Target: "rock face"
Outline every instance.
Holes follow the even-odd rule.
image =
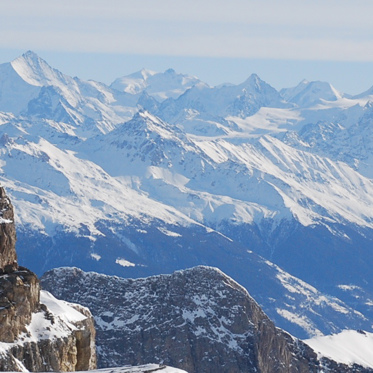
[[[189,270],[179,271],[171,275],[163,275],[134,280],[84,272],[76,268],[61,268],[47,272],[41,279],[42,286],[61,298],[70,301],[77,301],[90,307],[95,318],[97,330],[98,362],[100,367],[117,366],[125,364],[135,365],[153,362],[174,366],[190,373],[227,372],[231,373],[248,372],[318,372],[327,367],[328,372],[349,372],[351,368],[326,359],[319,361],[314,351],[304,343],[277,328],[250,296],[245,289],[219,270],[209,267],[197,267]],[[356,367],[355,373],[369,371],[361,367]]]
[[[1,271],[9,272],[17,268],[17,257],[15,247],[16,238],[16,234],[14,220],[14,214],[13,207],[5,192],[3,188],[0,188],[0,267]]]
[[[13,207],[3,188],[0,188],[0,321],[0,342],[13,342],[21,332],[25,332],[25,328],[31,321],[32,314],[39,308],[39,303],[40,299],[39,295],[40,291],[39,281],[34,273],[25,268],[19,268],[17,262],[17,256],[15,248],[16,236]]]
[[[34,273],[24,268],[18,270],[8,274],[0,276],[0,342],[13,342],[21,332],[26,332],[25,327],[31,322],[32,314],[40,308],[40,290],[39,281]]]
[[[96,365],[95,344],[95,331],[92,316],[88,310],[77,305],[69,305],[45,293],[41,293],[39,281],[36,275],[26,268],[18,266],[15,247],[16,237],[13,208],[3,188],[0,188],[0,346],[0,371],[69,371],[95,369]]]

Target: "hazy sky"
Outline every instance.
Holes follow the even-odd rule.
[[[53,0],[0,0],[0,62],[7,62],[28,50],[33,50],[55,67],[70,75],[99,80],[110,83],[114,78],[131,73],[144,67],[158,71],[173,67],[179,72],[196,75],[212,85],[230,81],[238,84],[254,72],[276,88],[296,85],[301,79],[330,81],[337,89],[357,94],[373,85],[373,0],[325,0],[321,1],[281,0],[68,0],[61,1]]]

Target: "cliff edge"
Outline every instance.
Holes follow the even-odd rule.
[[[92,316],[87,308],[57,300],[51,294],[41,291],[39,280],[35,274],[26,268],[18,266],[15,246],[16,236],[13,207],[3,188],[0,186],[0,371],[70,371],[95,369],[96,365],[95,340],[95,331]]]

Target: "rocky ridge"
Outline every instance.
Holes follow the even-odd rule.
[[[170,275],[161,275],[136,280],[104,275],[91,272],[86,273],[76,268],[61,268],[48,271],[41,279],[43,288],[68,301],[78,301],[92,309],[97,328],[98,364],[102,367],[127,364],[137,365],[152,362],[174,366],[190,373],[209,372],[233,373],[238,372],[353,372],[372,372],[373,370],[356,365],[352,366],[343,365],[325,358],[319,360],[315,352],[303,342],[278,329],[265,314],[244,288],[216,268],[200,266],[188,270],[178,271]]]
[[[0,251],[1,255],[0,266],[0,371],[71,371],[92,369],[96,367],[95,342],[95,331],[92,316],[87,308],[59,301],[49,294],[40,290],[40,284],[36,275],[26,268],[18,266],[15,245],[16,239],[13,208],[3,188],[0,188]]]

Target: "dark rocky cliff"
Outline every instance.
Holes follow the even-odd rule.
[[[37,276],[26,268],[18,266],[15,247],[16,237],[13,208],[3,188],[0,188],[0,343],[0,371],[22,371],[26,369],[30,371],[69,371],[93,369],[96,365],[95,347],[94,343],[95,333],[92,316],[88,310],[76,305],[65,306],[62,302],[47,296],[49,306],[64,307],[70,312],[78,311],[73,318],[58,316],[44,304],[40,302],[40,285]]]
[[[219,270],[209,267],[197,267],[189,270],[179,271],[171,275],[163,275],[134,280],[91,273],[86,273],[76,268],[61,268],[47,272],[41,279],[42,286],[60,298],[70,301],[78,301],[91,309],[96,321],[99,366],[104,367],[128,364],[134,365],[152,362],[174,366],[192,373],[287,372],[316,372],[327,371],[332,373],[343,372],[370,372],[361,367],[351,368],[326,359],[319,361],[313,350],[301,341],[278,329],[250,296],[245,289]]]
[[[15,247],[16,239],[16,234],[14,220],[14,214],[13,207],[3,188],[0,188],[0,272],[9,272],[13,271],[17,269],[17,256]]]

